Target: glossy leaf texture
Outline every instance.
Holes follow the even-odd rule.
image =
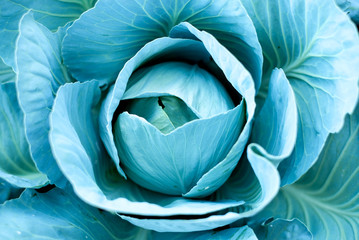
[[[20,21],[19,34],[16,46],[16,51],[17,77],[16,85],[19,102],[21,107],[24,112],[24,118],[26,137],[29,141],[31,154],[39,169],[47,175],[51,182],[60,186],[64,186],[65,179],[59,170],[53,157],[48,139],[49,123],[48,117],[58,88],[65,83],[72,81],[67,72],[67,70],[62,63],[61,48],[61,42],[67,27],[61,28],[55,33],[50,32],[48,29],[34,20],[32,12],[27,12]]]
[[[149,1],[141,0],[132,1],[122,0],[102,0],[92,9],[81,16],[69,30],[64,42],[63,52],[66,64],[75,78],[82,82],[94,78],[102,81],[113,82],[125,63],[132,57],[147,43],[157,38],[168,36],[170,30],[176,25],[182,22],[189,22],[197,28],[209,32],[222,44],[228,49],[242,62],[252,75],[258,90],[261,79],[263,57],[253,24],[244,9],[240,1],[234,0],[215,1],[209,0],[202,1],[190,0],[176,0],[172,1],[154,0]]]
[[[38,187],[47,184],[48,180],[46,176],[39,171],[31,157],[29,149],[29,145],[26,139],[23,121],[24,116],[17,101],[15,83],[12,82],[0,85],[0,177],[18,187]]]
[[[343,129],[338,133],[330,135],[316,164],[297,182],[281,189],[278,195],[270,205],[258,216],[279,217],[288,219],[293,218],[297,218],[303,222],[312,233],[314,239],[325,239],[329,238],[338,239],[354,239],[358,236],[359,222],[359,197],[358,193],[359,169],[358,165],[359,149],[359,104],[353,115],[346,117]]]
[[[292,155],[280,164],[279,169],[282,180],[282,185],[293,183],[315,163],[329,133],[338,131],[342,127],[345,114],[353,111],[358,95],[358,85],[359,71],[354,70],[359,66],[359,40],[356,28],[345,13],[340,10],[332,0],[317,1],[313,0],[306,1],[268,0],[242,0],[243,4],[254,23],[263,50],[264,60],[264,77],[259,94],[256,101],[260,108],[267,94],[269,77],[273,67],[282,68],[286,75],[295,94],[298,113],[298,132],[295,148]]]
[[[14,55],[15,53],[16,41],[19,31],[19,23],[22,16],[31,8],[34,13],[34,18],[52,31],[56,31],[59,27],[64,26],[68,23],[78,18],[81,14],[83,12],[90,8],[95,4],[96,0],[70,0],[66,1],[48,0],[45,2],[41,0],[2,0],[0,6],[0,55],[6,64],[16,69]]]

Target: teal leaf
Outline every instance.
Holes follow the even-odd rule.
[[[15,83],[12,82],[0,85],[0,177],[12,184],[19,187],[39,187],[45,185],[48,181],[45,175],[40,173],[31,157],[29,150],[29,146],[25,136],[25,132],[23,122],[24,115],[19,106],[16,94]]]
[[[297,218],[305,224],[312,233],[314,239],[354,239],[358,236],[359,222],[359,187],[358,183],[359,179],[359,169],[358,165],[359,147],[359,104],[353,115],[346,117],[343,129],[338,133],[329,136],[317,162],[300,180],[293,184],[283,187],[275,199],[258,217],[271,217],[271,216],[288,219],[293,218]]]
[[[354,0],[335,0],[336,4],[344,11],[347,12],[350,6],[351,6],[351,2]]]
[[[166,1],[158,0],[145,1],[107,0],[102,0],[92,9],[81,16],[69,30],[64,42],[63,52],[66,64],[75,78],[82,82],[93,78],[113,82],[125,63],[147,43],[157,38],[168,36],[170,29],[179,23],[187,21],[199,29],[210,33],[242,62],[252,75],[255,80],[256,89],[260,85],[262,69],[262,53],[253,24],[244,9],[240,1],[234,0],[217,1],[207,0],[203,1],[187,0]]]
[[[84,203],[73,194],[71,188],[65,191],[55,188],[46,193],[41,193],[28,189],[17,199],[8,201],[4,204],[0,206],[0,216],[1,220],[0,225],[0,238],[5,239],[90,239],[94,240],[101,239],[114,239],[112,240],[123,239],[133,240],[140,239],[146,239],[152,234],[148,231],[134,226],[125,221],[121,220],[118,216],[92,207]]]
[[[258,240],[254,233],[252,229],[247,226],[243,226],[245,227],[232,228],[221,230],[206,231],[202,232],[179,233],[163,233],[153,232],[153,238],[156,240],[169,240],[167,239],[176,240],[181,240],[185,239],[192,240]]]
[[[153,230],[159,232],[189,232],[202,231],[219,227],[225,226],[233,222],[238,219],[238,215],[235,213],[229,212],[222,215],[218,215],[202,216],[199,218],[193,218],[193,216],[188,216],[187,219],[183,217],[177,220],[175,216],[170,219],[162,218],[153,219],[152,217],[140,218],[118,214],[122,219],[126,220],[135,225],[146,229]]]
[[[2,204],[6,201],[11,199],[18,198],[24,189],[23,188],[19,188],[15,186],[0,178],[0,204]]]
[[[66,69],[62,63],[61,49],[61,42],[66,29],[59,29],[57,33],[52,33],[46,28],[34,20],[31,11],[23,16],[20,22],[19,35],[17,42],[16,54],[18,74],[17,82],[16,82],[18,93],[19,102],[25,116],[24,118],[26,135],[30,145],[31,154],[39,169],[41,171],[47,175],[51,182],[63,187],[65,179],[59,170],[52,155],[48,137],[49,125],[49,121],[48,117],[52,108],[52,104],[58,88],[65,83],[71,81]]]
[[[353,21],[357,24],[359,23],[359,1],[357,0],[350,0],[350,6],[348,10],[349,14],[349,15]]]
[[[238,207],[230,210],[237,214],[239,219],[252,216],[256,214],[266,207],[276,195],[279,189],[280,183],[280,179],[279,174],[276,168],[268,159],[253,151],[252,144],[247,147],[247,156],[241,159],[238,165],[230,177],[222,187],[215,192],[214,198],[218,201],[225,199],[242,199],[245,203]]]
[[[197,115],[180,99],[176,97],[172,96],[164,96],[162,97],[155,97],[135,99],[132,100],[127,104],[126,109],[130,114],[136,115],[143,118],[148,122],[154,126],[163,133],[166,134],[171,132],[175,129],[193,120],[198,119]]]
[[[205,218],[193,219],[176,219],[176,217],[169,219],[162,218],[160,219],[151,219],[150,217],[142,218],[131,217],[119,214],[122,218],[140,227],[157,231],[166,231],[171,232],[180,230],[184,232],[199,231],[210,229],[220,226],[224,226],[237,220],[252,216],[258,213],[271,202],[278,192],[280,184],[280,179],[279,174],[275,166],[267,159],[253,152],[249,148],[248,155],[248,159],[242,159],[239,164],[239,167],[235,169],[231,176],[224,185],[211,196],[212,203],[217,203],[229,199],[237,200],[241,199],[244,203],[236,207],[231,208]]]
[[[123,214],[149,216],[202,215],[241,205],[243,201],[229,200],[224,200],[216,202],[205,200],[193,200],[180,197],[172,197],[143,189],[129,180],[125,180],[118,172],[113,162],[108,156],[100,138],[97,126],[99,105],[100,105],[101,90],[97,81],[90,81],[83,83],[72,83],[64,85],[59,89],[50,118],[50,140],[55,157],[59,166],[74,188],[76,194],[83,200],[89,204],[102,209]],[[173,231],[180,231],[183,229],[173,229]],[[211,229],[216,224],[212,222]],[[235,221],[232,214],[231,221]]]
[[[252,146],[253,150],[256,151],[267,158],[276,166],[291,154],[296,142],[297,132],[297,111],[294,93],[284,73],[281,69],[274,69],[271,75],[269,84],[268,95],[262,108],[256,117],[251,136],[250,142],[257,144]],[[294,168],[287,167],[289,168],[284,171],[294,171]]]
[[[11,82],[15,82],[16,75],[11,67],[5,64],[2,58],[0,56],[0,84]]]
[[[337,5],[345,12],[350,16],[353,21],[357,24],[359,23],[359,1],[357,0],[336,0]]]
[[[313,238],[311,233],[302,222],[297,219],[288,220],[284,219],[274,219],[270,218],[263,223],[254,225],[254,226],[250,225],[254,231],[259,240],[270,240],[274,239],[277,240],[291,240],[295,239],[300,240],[310,240]]]
[[[345,114],[353,111],[358,95],[358,84],[359,72],[354,70],[359,66],[359,42],[357,30],[346,14],[340,10],[332,0],[314,1],[292,1],[280,0],[276,1],[266,0],[242,0],[244,5],[256,28],[259,40],[263,49],[264,61],[264,79],[256,101],[260,106],[267,95],[269,76],[273,68],[282,68],[286,75],[295,94],[298,113],[298,133],[295,148],[291,157],[282,162],[279,168],[282,179],[282,186],[294,182],[315,163],[329,133],[336,132],[342,127]],[[295,168],[295,171],[286,171],[287,168]]]
[[[9,199],[11,190],[11,185],[7,183],[7,182],[2,179],[0,179],[0,204],[4,203],[5,201]]]
[[[157,39],[145,45],[124,67],[120,73],[115,83],[111,87],[107,96],[104,100],[101,109],[99,124],[101,138],[109,154],[113,160],[116,166],[118,171],[122,176],[126,177],[125,174],[120,166],[120,162],[114,140],[112,129],[112,121],[114,113],[119,105],[127,86],[127,82],[134,71],[143,64],[151,60],[154,61],[161,59],[165,56],[175,56],[185,61],[189,60],[195,63],[201,61],[208,62],[210,58],[209,54],[200,42],[192,40],[176,39],[172,39],[167,37]]]
[[[175,56],[185,61],[190,60],[195,63],[200,62],[204,64],[213,64],[217,66],[222,73],[227,84],[231,85],[235,93],[241,95],[245,99],[247,115],[247,123],[244,127],[237,147],[242,150],[238,152],[238,159],[242,152],[249,137],[255,106],[254,99],[255,91],[253,81],[250,75],[243,65],[221,45],[214,37],[207,33],[201,32],[187,23],[184,28],[188,29],[204,43],[189,39],[159,38],[147,44],[130,60],[127,63],[121,71],[115,83],[111,88],[101,108],[100,121],[101,137],[111,157],[114,161],[120,173],[124,175],[123,171],[120,166],[120,162],[112,133],[112,121],[113,115],[124,95],[128,80],[133,72],[141,65],[149,61],[163,60],[164,56]],[[138,91],[142,91],[142,88],[137,87]],[[146,83],[149,88],[152,85]],[[171,85],[167,83],[169,89]]]
[[[32,9],[35,20],[41,23],[52,31],[56,31],[58,27],[63,26],[79,17],[81,13],[92,7],[95,4],[96,0],[73,0],[65,1],[49,0],[45,2],[41,0],[2,0],[0,7],[0,55],[4,60],[5,63],[15,69],[15,57],[14,59],[16,40],[19,32],[19,23],[21,18],[28,10]]]
[[[238,139],[244,123],[245,110],[242,104],[235,108],[226,112],[207,119],[198,119],[190,122],[182,126],[167,134],[164,134],[155,127],[142,118],[125,112],[120,114],[114,126],[115,143],[125,172],[133,181],[141,186],[154,191],[172,195],[182,195],[192,197],[199,197],[208,195],[214,191],[227,180],[239,159],[237,154],[231,154],[227,157],[233,146]],[[210,170],[223,161],[228,162],[219,174],[215,174],[215,182],[206,181],[206,185],[201,188],[192,189],[204,174],[209,174]]]
[[[174,62],[170,61],[168,62],[160,63],[153,66],[141,68],[132,74],[129,80],[124,94],[121,100],[126,100],[135,98],[154,97],[170,95],[175,96],[183,100],[199,118],[208,118],[232,109],[234,106],[231,98],[224,87],[218,79],[206,70],[200,67],[197,63],[193,64],[189,64],[184,62]]]

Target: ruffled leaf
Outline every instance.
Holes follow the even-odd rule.
[[[278,195],[274,200],[258,217],[263,217],[297,218],[304,222],[313,235],[313,239],[354,239],[358,236],[359,222],[359,185],[357,184],[359,180],[359,169],[358,165],[359,147],[359,104],[353,115],[347,116],[344,127],[339,133],[330,135],[322,152],[316,164],[297,182],[282,188]]]
[[[50,136],[53,151],[57,161],[62,171],[72,184],[77,195],[86,202],[94,206],[114,212],[119,212],[125,214],[132,214],[152,216],[193,215],[201,215],[240,205],[244,202],[240,201],[226,200],[215,202],[203,200],[195,200],[185,199],[181,197],[171,197],[143,189],[133,183],[129,180],[125,180],[120,176],[111,160],[107,154],[102,144],[96,124],[98,120],[98,110],[101,93],[98,81],[92,81],[81,84],[79,83],[67,84],[60,88],[55,101],[53,111],[50,118],[51,127]],[[200,230],[212,229],[216,223],[211,220],[211,227]],[[172,231],[182,231],[181,228],[173,228]],[[234,221],[232,217],[230,221]]]
[[[48,117],[52,107],[52,104],[58,88],[65,83],[73,80],[68,75],[66,69],[62,63],[61,49],[61,42],[66,29],[60,29],[57,33],[52,33],[45,27],[34,20],[31,11],[23,16],[20,22],[19,37],[17,41],[16,56],[18,69],[17,88],[20,105],[25,115],[25,122],[26,136],[30,145],[31,154],[40,171],[47,174],[51,182],[64,187],[64,180],[63,176],[59,170],[52,155],[48,137],[49,125],[49,121]]]
[[[66,1],[48,0],[45,2],[42,0],[2,0],[0,7],[0,55],[4,60],[5,63],[15,69],[16,69],[14,56],[15,52],[16,38],[18,37],[19,29],[19,23],[22,16],[30,9],[32,9],[34,13],[34,18],[52,31],[56,31],[58,27],[66,25],[66,23],[70,22],[78,18],[81,14],[83,12],[90,8],[95,4],[96,0],[72,0]]]
[[[264,80],[256,101],[260,106],[267,95],[269,75],[274,67],[282,68],[286,75],[295,94],[298,113],[298,133],[295,148],[291,157],[281,163],[279,169],[282,179],[282,186],[294,182],[315,163],[329,133],[338,131],[342,127],[345,114],[353,111],[358,95],[358,87],[359,71],[355,71],[359,65],[359,40],[357,30],[346,14],[340,10],[332,0],[315,1],[257,0],[244,0],[242,1],[254,23],[263,49],[264,61]]]
[[[13,184],[19,187],[39,187],[46,184],[48,181],[45,175],[38,170],[31,157],[28,143],[26,139],[23,123],[23,113],[20,108],[18,103],[16,94],[15,83],[12,82],[0,85],[0,177]]]
[[[46,193],[39,193],[33,190],[28,189],[23,193],[19,199],[9,201],[0,207],[0,216],[1,220],[0,225],[0,237],[3,239],[38,239],[42,238],[51,239],[91,239],[95,240],[100,239],[139,239],[148,239],[150,232],[134,226],[114,215],[89,206],[81,201],[73,194],[71,189],[63,190],[56,188]]]
[[[63,49],[65,60],[74,77],[80,81],[86,81],[93,78],[113,82],[125,63],[139,50],[147,43],[157,38],[167,36],[172,27],[182,22],[188,21],[196,27],[212,34],[242,62],[252,75],[257,89],[260,85],[263,59],[260,46],[252,23],[240,1],[234,0],[217,1],[207,0],[203,1],[187,0],[164,1],[160,0],[143,1],[111,0],[102,0],[91,10],[82,15],[69,30],[68,35],[65,39]]]
[[[276,166],[277,166],[291,154],[296,142],[297,132],[297,110],[294,93],[284,73],[281,69],[275,69],[272,73],[269,85],[268,95],[262,108],[256,117],[251,136],[250,142],[257,144],[252,145],[252,150],[266,157]],[[292,168],[288,167],[287,172],[296,171]]]

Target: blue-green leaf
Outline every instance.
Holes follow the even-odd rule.
[[[169,240],[167,239],[176,240],[181,240],[185,239],[190,240],[258,240],[255,234],[251,228],[247,226],[242,227],[235,227],[227,229],[221,230],[198,231],[194,232],[161,232],[151,231],[151,239],[156,240]],[[171,224],[171,222],[168,223]]]
[[[14,57],[15,51],[15,44],[19,29],[19,23],[22,16],[30,9],[32,9],[34,13],[34,18],[39,22],[43,24],[48,28],[53,31],[57,30],[58,27],[66,25],[66,23],[74,20],[78,18],[80,14],[90,8],[95,4],[96,0],[70,0],[66,1],[48,0],[45,2],[42,0],[2,0],[0,6],[0,55],[4,60],[5,63],[15,69],[15,61]]]
[[[196,114],[199,118],[208,118],[232,109],[234,106],[230,96],[224,87],[218,79],[206,70],[198,66],[197,63],[191,64],[183,62],[174,62],[170,61],[139,69],[131,75],[124,94],[121,100],[126,100],[135,98],[154,97],[170,95],[175,96],[183,100]]]
[[[0,207],[0,237],[3,239],[82,239],[90,239],[94,240],[103,239],[111,239],[115,240],[120,239],[134,240],[139,239],[146,239],[152,234],[148,231],[134,226],[125,221],[121,220],[118,216],[92,207],[86,204],[76,197],[69,188],[65,191],[55,188],[46,193],[39,193],[33,190],[28,189],[17,199],[9,201]]]
[[[204,64],[214,64],[223,72],[226,83],[233,86],[235,94],[241,94],[246,101],[247,123],[242,132],[240,140],[238,156],[240,156],[249,137],[252,119],[254,112],[255,105],[254,100],[254,86],[252,78],[246,69],[212,36],[207,33],[199,31],[188,23],[182,28],[182,32],[191,31],[187,35],[194,35],[203,42],[187,39],[178,36],[179,39],[167,38],[159,38],[149,43],[140,50],[124,67],[120,73],[114,85],[110,90],[102,106],[100,117],[100,134],[111,157],[114,161],[120,173],[124,175],[123,171],[120,166],[120,162],[114,142],[112,131],[112,121],[113,115],[123,97],[128,81],[132,73],[141,65],[149,61],[163,60],[170,56],[175,56],[184,61],[189,60],[194,63],[201,62]],[[173,89],[177,92],[181,91]],[[170,83],[167,88],[170,88]]]
[[[295,181],[315,163],[329,133],[338,131],[342,127],[345,114],[353,111],[358,94],[358,87],[359,71],[355,71],[359,65],[359,40],[356,28],[345,13],[340,10],[332,0],[313,1],[261,0],[244,0],[242,1],[254,23],[263,49],[264,61],[264,79],[257,101],[260,106],[267,94],[269,76],[274,66],[283,69],[292,87],[295,94],[298,112],[298,133],[295,148],[291,157],[281,163],[279,167],[282,179],[282,185],[289,184]],[[290,168],[295,171],[285,171]]]
[[[136,115],[145,119],[163,133],[167,134],[171,132],[175,129],[193,120],[198,119],[197,115],[180,99],[176,97],[172,96],[163,96],[161,97],[154,97],[146,98],[134,99],[127,104],[126,109],[130,114]]]
[[[23,113],[20,108],[18,103],[16,94],[15,83],[10,82],[5,84],[0,84],[0,177],[13,184],[20,187],[39,187],[47,183],[48,181],[45,175],[39,172],[31,157],[29,150],[29,146],[25,136],[25,133],[23,123]]]
[[[16,77],[16,75],[11,67],[4,63],[3,59],[0,56],[0,84],[11,82],[14,82]]]
[[[255,226],[250,225],[253,229],[256,235],[259,240],[294,240],[292,239],[299,240],[312,240],[312,235],[303,223],[297,219],[288,220],[284,219],[271,219],[266,220],[263,224],[258,223],[254,225]]]
[[[65,61],[74,77],[80,81],[84,81],[95,78],[101,80],[114,81],[119,72],[127,60],[134,56],[137,51],[147,43],[157,38],[168,36],[170,29],[181,22],[189,22],[199,29],[204,30],[212,34],[242,62],[252,75],[257,89],[260,85],[263,59],[260,46],[252,23],[240,1],[234,0],[215,1],[211,0],[200,1],[192,0],[178,0],[172,1],[154,0],[148,1],[102,0],[92,9],[81,16],[68,31],[68,35],[65,39],[63,49]]]
[[[63,176],[59,170],[53,157],[48,139],[49,123],[48,117],[52,107],[53,100],[59,87],[65,83],[71,81],[66,69],[62,64],[61,47],[61,42],[66,29],[60,29],[57,33],[52,33],[46,28],[34,20],[31,11],[23,16],[20,22],[19,35],[17,42],[16,54],[18,77],[16,83],[20,105],[25,115],[25,127],[26,135],[30,145],[31,154],[40,171],[47,174],[51,182],[61,186],[65,185]]]
[[[342,130],[338,133],[330,135],[316,164],[297,182],[282,188],[278,195],[274,200],[258,217],[264,216],[286,218],[297,218],[304,222],[313,235],[314,239],[354,239],[358,236],[359,222],[359,187],[358,183],[359,179],[359,169],[358,165],[359,155],[359,104],[353,115],[346,117],[345,124]]]
[[[120,158],[125,172],[131,179],[142,187],[166,194],[175,195],[182,195],[192,197],[206,196],[213,192],[225,182],[231,173],[239,159],[237,154],[232,154],[227,157],[234,144],[238,139],[244,123],[245,110],[242,104],[235,108],[226,112],[207,119],[200,119],[194,120],[184,125],[165,135],[144,119],[126,112],[121,114],[118,118],[114,126],[115,141]],[[205,174],[222,161],[230,162],[220,174],[215,174],[216,181],[207,181],[206,185],[196,189],[192,189],[201,178]]]
[[[359,22],[359,1],[357,0],[336,0],[337,5],[352,18],[352,19],[357,25]]]
[[[294,93],[284,73],[281,69],[274,69],[271,76],[268,91],[268,95],[262,108],[256,117],[251,136],[250,142],[257,144],[252,145],[252,149],[268,159],[276,166],[291,154],[296,142],[297,132],[297,111]],[[285,170],[289,172],[294,171],[292,167]]]
[[[126,220],[137,226],[147,229],[152,230],[159,232],[189,232],[202,231],[210,229],[211,230],[216,228],[225,226],[233,222],[238,219],[238,214],[231,212],[227,212],[223,215],[219,214],[219,215],[216,214],[208,216],[202,216],[199,218],[193,218],[193,215],[186,218],[182,217],[176,220],[176,215],[170,219],[166,219],[165,217],[159,218],[154,219],[150,217],[143,218],[139,218],[118,214],[121,218]]]
[[[0,204],[4,203],[5,201],[9,199],[11,189],[11,185],[7,183],[7,182],[0,178]]]
[[[59,89],[50,119],[50,139],[55,157],[62,171],[72,184],[77,195],[86,202],[94,206],[114,212],[125,214],[132,214],[152,216],[191,215],[201,215],[241,205],[243,201],[229,200],[224,200],[216,202],[205,200],[193,200],[180,197],[172,197],[143,189],[129,180],[124,180],[107,154],[102,144],[96,124],[98,120],[98,111],[101,92],[97,80],[88,82],[67,84]],[[209,226],[204,225],[200,230],[205,230],[213,228],[220,223],[211,221]],[[229,220],[227,215],[225,225],[236,220],[232,214]],[[174,227],[171,231],[183,231],[183,229]],[[224,222],[223,218],[217,221]],[[187,229],[191,226],[189,222]]]
[[[247,226],[242,227],[233,228],[222,230],[217,230],[201,232],[179,233],[163,233],[153,232],[153,238],[156,240],[169,240],[167,239],[176,240],[181,240],[185,239],[192,240],[257,240],[257,239],[252,229]]]

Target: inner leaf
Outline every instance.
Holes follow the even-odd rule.
[[[141,98],[130,100],[126,106],[126,110],[130,113],[144,118],[158,129],[165,134],[169,133],[175,129],[193,120],[198,119],[197,115],[180,99],[176,97],[172,96],[161,96],[158,97]]]

